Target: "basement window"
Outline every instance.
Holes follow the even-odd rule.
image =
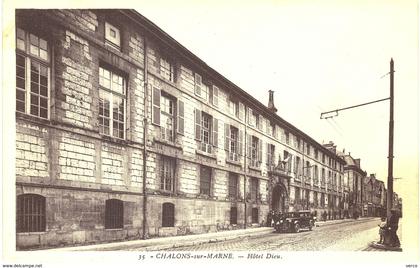
[[[108,199],[110,200],[106,200],[105,207],[105,229],[116,229],[123,228],[123,201],[115,199]]]
[[[45,197],[40,195],[32,194],[22,194],[17,197],[17,202],[16,207],[17,211],[16,224],[16,228],[18,233],[23,232],[42,232],[46,230],[46,220],[45,211],[46,213],[45,205],[46,207]]]

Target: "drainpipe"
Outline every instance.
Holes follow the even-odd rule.
[[[244,147],[245,145],[244,152],[244,157],[245,155],[244,162],[244,229],[248,228],[247,227],[246,225],[247,223],[247,213],[246,192],[246,188],[247,174],[246,176],[247,168],[247,145],[248,147],[247,140],[247,110],[245,105],[243,105],[244,107],[244,119],[245,123],[244,140]]]
[[[148,239],[147,230],[147,189],[146,185],[147,181],[146,173],[147,163],[147,142],[148,120],[147,121],[148,109],[147,101],[148,93],[148,68],[147,51],[147,47],[146,43],[148,38],[144,37],[144,111],[145,115],[143,121],[143,132],[144,130],[143,137],[143,232],[142,239]]]

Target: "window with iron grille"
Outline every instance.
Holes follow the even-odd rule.
[[[123,228],[123,201],[116,199],[107,199],[105,203],[105,229],[110,229]]]
[[[258,198],[258,193],[259,193],[258,189],[259,183],[257,178],[251,178],[251,199],[252,201],[256,201]]]
[[[39,195],[33,194],[22,194],[17,197],[17,203],[16,210],[17,208],[16,216],[16,232],[42,232],[46,230],[46,210],[45,197]]]
[[[161,158],[161,168],[160,172],[161,182],[160,189],[163,190],[168,191],[172,191],[174,190],[175,170],[175,159],[169,157],[163,156]]]
[[[237,224],[237,207],[231,207],[230,212],[230,224]]]
[[[164,140],[170,141],[174,141],[175,121],[175,100],[169,96],[165,94],[162,94],[160,98],[160,105],[161,103],[160,110],[161,114],[160,117],[161,123],[160,121],[161,129],[161,138]]]
[[[200,172],[200,194],[203,194],[210,195],[211,191],[211,179],[212,171],[210,167],[202,166],[201,165]]]
[[[49,118],[50,86],[50,57],[48,44],[46,40],[24,30],[17,28],[16,31],[16,111],[38,117],[47,119]]]
[[[229,196],[232,197],[236,198],[237,197],[238,187],[238,175],[234,173],[229,173]]]
[[[120,75],[104,67],[99,67],[99,119],[100,133],[121,139],[125,139],[125,116],[126,94],[126,80]]]
[[[252,223],[258,223],[259,221],[259,213],[258,208],[252,208]]]
[[[163,203],[162,208],[162,227],[174,227],[175,215],[174,204],[172,203]]]

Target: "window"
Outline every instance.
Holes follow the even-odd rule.
[[[213,85],[210,89],[210,100],[211,104],[212,104],[216,107],[218,107],[219,99],[219,88],[217,86]]]
[[[170,62],[167,60],[163,58],[160,58],[160,73],[163,78],[168,81],[173,82],[174,82],[175,73],[174,72],[174,65]]]
[[[321,185],[324,186],[325,186],[325,170],[323,167],[321,170]]]
[[[194,91],[196,95],[201,96],[202,84],[202,79],[201,75],[200,75],[197,73],[195,73],[194,78]]]
[[[318,205],[318,194],[319,193],[315,192],[313,194],[313,200],[314,198],[313,203],[316,208]]]
[[[160,109],[161,115],[161,138],[164,140],[170,141],[174,141],[175,119],[175,101],[170,96],[163,94],[161,96],[161,104]]]
[[[168,191],[172,191],[174,190],[175,170],[175,161],[173,158],[165,157],[167,156],[162,156],[161,161],[161,165],[160,176],[161,180],[160,189],[163,190]]]
[[[251,201],[257,201],[258,199],[258,198],[259,190],[258,192],[259,183],[257,178],[251,178]]]
[[[42,232],[46,230],[46,207],[45,197],[39,195],[33,194],[21,194],[23,195],[18,195],[17,199],[16,210],[17,208],[16,216],[16,232]]]
[[[235,100],[231,99],[229,101],[229,113],[234,116],[239,118],[239,102]]]
[[[297,149],[300,150],[301,148],[301,144],[300,146],[301,142],[301,141],[299,137],[297,137]]]
[[[322,154],[322,163],[325,164],[325,154]]]
[[[210,167],[202,166],[201,165],[200,172],[200,194],[203,194],[210,195],[211,187],[211,179],[212,171]]]
[[[237,224],[237,207],[231,207],[230,212],[230,224]]]
[[[315,159],[318,159],[318,151],[316,148],[314,153],[315,155]]]
[[[98,120],[99,120],[100,133],[117,138],[124,139],[125,137],[125,116],[126,94],[126,80],[121,76],[103,67],[99,67],[99,116]]]
[[[325,207],[325,194],[323,193],[321,193],[321,198],[320,203],[322,208]]]
[[[285,133],[286,144],[289,144],[290,140],[289,139],[289,134],[290,133],[286,132]]]
[[[195,108],[195,139],[200,142],[199,145],[199,150],[208,153],[213,153],[213,148],[218,147],[218,119],[214,118],[207,114]]]
[[[250,166],[253,167],[260,167],[262,156],[262,141],[256,137],[254,136],[248,135],[248,157],[250,162]]]
[[[274,145],[267,143],[267,166],[273,168],[274,168],[275,164],[275,159],[274,161],[275,153],[275,145]]]
[[[293,156],[289,153],[286,151],[284,151],[283,154],[283,159],[285,160],[283,160],[286,164],[285,169],[289,172],[291,172],[292,168],[292,160]]]
[[[46,40],[23,30],[17,27],[16,38],[16,111],[38,117],[47,119],[49,118],[50,86],[50,57],[48,44]]]
[[[314,168],[314,177],[313,175],[314,179],[314,183],[317,184],[318,184],[319,173],[318,172],[318,166],[315,165]]]
[[[307,144],[306,148],[307,150],[307,155],[310,155],[310,144]]]
[[[305,171],[308,180],[310,180],[311,174],[311,166],[309,161],[306,161],[306,168],[305,166],[306,173]]]
[[[275,123],[268,120],[266,122],[267,134],[273,137],[277,136],[275,134]]]
[[[121,44],[120,30],[116,27],[107,22],[105,22],[105,44],[118,50],[120,50]]]
[[[162,227],[174,227],[174,222],[175,218],[174,214],[174,204],[170,203],[163,203],[162,206]]]
[[[173,97],[156,87],[153,87],[152,102],[152,124],[157,125],[161,127],[161,139],[172,142],[175,140],[175,130],[180,134],[184,135],[184,102]]]
[[[301,174],[302,169],[301,166],[301,160],[299,156],[296,156],[296,159],[294,167],[294,173],[298,176],[302,175]]]
[[[110,200],[106,200],[105,207],[105,229],[110,229],[123,228],[123,201],[115,199],[108,199]]]
[[[225,124],[225,150],[227,151],[228,155],[228,160],[233,161],[239,161],[239,156],[242,155],[242,131],[240,131],[235,127]]]
[[[248,123],[250,126],[257,127],[258,129],[260,122],[259,117],[258,113],[257,113],[250,108],[248,108]]]
[[[252,223],[258,223],[259,219],[258,219],[259,217],[258,208],[252,208]]]
[[[300,202],[301,198],[301,192],[300,188],[296,187],[295,188],[295,202]]]
[[[208,100],[209,102],[210,93],[210,89],[208,85],[203,83],[201,89],[201,98],[207,102]]]
[[[229,173],[229,197],[237,198],[238,186],[238,175],[234,173]]]

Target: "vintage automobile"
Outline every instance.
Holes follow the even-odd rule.
[[[299,233],[301,229],[307,229],[312,230],[316,218],[311,215],[310,211],[304,210],[306,211],[292,212],[287,212],[280,215],[275,219],[274,227],[277,232],[294,232]]]

